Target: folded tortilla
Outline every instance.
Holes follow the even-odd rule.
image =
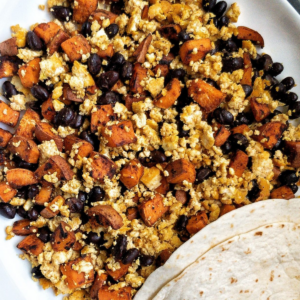
[[[165,265],[152,273],[134,299],[139,300],[156,299],[154,300],[170,299],[174,300],[207,299],[300,299],[300,284],[294,284],[300,281],[300,251],[296,252],[300,245],[300,198],[290,200],[268,200],[249,205],[226,214],[215,222],[206,227],[175,251]]]

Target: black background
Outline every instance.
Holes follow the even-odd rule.
[[[288,0],[294,7],[298,12],[299,14],[300,12],[300,1],[298,0]]]

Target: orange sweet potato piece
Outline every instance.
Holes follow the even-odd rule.
[[[23,251],[28,254],[32,254],[36,256],[37,256],[43,252],[44,243],[34,234],[31,234],[22,240],[17,246],[17,248]]]
[[[26,64],[21,67],[20,68],[18,72],[22,85],[27,88],[31,88],[32,87],[39,82],[40,68],[40,63],[41,59],[39,58],[35,58]]]
[[[63,100],[66,101],[71,101],[81,103],[83,102],[83,99],[77,97],[77,95],[76,95],[68,84],[64,84],[63,87]]]
[[[232,134],[241,133],[239,134],[244,134],[245,132],[249,132],[250,130],[250,128],[245,124],[241,124],[243,125],[240,125],[231,129],[232,133]]]
[[[194,234],[198,232],[205,227],[208,223],[208,219],[207,215],[203,210],[202,212],[198,212],[195,216],[193,216],[189,219],[186,227],[187,231],[191,234]]]
[[[283,186],[273,190],[270,195],[271,199],[284,199],[288,200],[294,198],[295,198],[295,196],[293,192],[290,187],[286,186]]]
[[[240,83],[240,84],[252,86],[252,65],[251,58],[249,53],[245,52],[243,55],[244,63],[244,74],[242,79]]]
[[[130,86],[130,91],[134,94],[139,93],[139,94],[143,93],[144,88],[141,85],[141,81],[145,79],[147,76],[147,69],[143,68],[140,63],[136,63],[134,66],[133,74],[129,84]]]
[[[65,199],[61,196],[56,196],[49,204],[49,205],[42,210],[40,214],[41,214],[41,216],[47,219],[53,218],[54,217],[59,214],[59,210],[58,209],[54,211],[51,208],[55,206],[56,207],[60,207],[65,204]]]
[[[133,96],[128,94],[125,98],[125,104],[126,108],[130,111],[132,111],[132,103],[142,101],[146,98],[144,97],[133,97]]]
[[[120,229],[123,225],[123,220],[119,213],[111,206],[109,205],[98,205],[91,208],[87,211],[87,214],[91,220],[91,224],[95,227],[97,227],[101,226],[106,227],[111,226],[114,230]]]
[[[76,155],[72,158],[76,161],[79,157],[84,158],[84,157],[88,157],[93,150],[93,148],[92,144],[73,135],[69,135],[64,139],[64,143],[65,149],[67,152],[71,152],[73,145],[76,144],[80,143],[80,145],[77,149],[78,153],[77,151]]]
[[[106,282],[108,277],[107,274],[103,273],[100,274],[100,275],[97,273],[95,280],[90,290],[90,297],[93,299],[98,299],[98,293],[99,291]]]
[[[248,155],[242,151],[240,150],[238,150],[235,154],[231,160],[229,167],[233,169],[235,173],[236,176],[241,177],[247,167],[248,161]]]
[[[126,214],[127,219],[131,221],[138,218],[139,214],[138,209],[137,207],[131,207],[127,209]]]
[[[175,195],[176,200],[182,203],[183,205],[187,203],[188,199],[188,195],[187,192],[186,192],[182,190],[176,190]]]
[[[115,23],[115,19],[119,16],[107,10],[101,9],[97,9],[96,11],[91,14],[91,20],[94,21],[96,20],[101,25],[104,19],[109,19],[110,23],[110,24]]]
[[[255,119],[258,123],[259,122],[266,118],[271,112],[267,104],[262,104],[257,102],[256,99],[257,98],[251,98],[250,102],[252,111]]]
[[[228,138],[231,134],[231,133],[226,127],[222,125],[214,134],[215,142],[215,146],[220,147],[226,142]]]
[[[1,56],[0,59],[0,79],[3,78],[11,77],[17,74],[18,73],[19,65],[23,64],[22,63],[22,62],[18,57],[14,56]]]
[[[149,5],[145,5],[142,11],[141,15],[141,19],[146,20],[148,20],[148,17]]]
[[[49,97],[49,99],[43,102],[41,106],[41,112],[43,117],[47,120],[51,122],[53,122],[54,118],[57,113],[54,108],[53,104],[53,100],[52,97]]]
[[[113,108],[111,104],[106,104],[108,105],[97,105],[97,111],[91,113],[91,132],[98,132],[98,129],[101,129],[103,125],[104,127],[109,121],[113,121],[116,120],[116,116],[113,110]]]
[[[224,204],[221,208],[220,212],[220,216],[222,216],[227,213],[231,211],[236,209],[234,205],[228,204]]]
[[[213,111],[223,102],[225,98],[225,94],[215,88],[209,84],[200,79],[196,79],[192,81],[191,81],[190,85],[188,89],[188,95],[201,106],[202,110],[206,113],[209,113]]]
[[[114,55],[114,49],[112,44],[111,44],[104,50],[103,50],[99,48],[97,54],[100,58],[107,60],[110,58]]]
[[[87,54],[91,52],[91,47],[85,37],[81,35],[77,35],[67,40],[61,44],[61,46],[63,50],[67,55],[71,62],[73,62],[76,60],[81,60],[83,54]]]
[[[50,202],[51,197],[53,189],[53,187],[51,186],[45,186],[41,188],[39,192],[35,197],[35,203],[38,205],[44,205],[46,203]]]
[[[159,29],[160,34],[165,38],[169,40],[178,40],[178,36],[179,32],[181,32],[182,29],[181,28],[178,24],[171,24],[167,25],[164,25],[160,28]]]
[[[171,250],[170,249],[166,249],[162,251],[161,252],[159,255],[157,259],[157,265],[160,266],[164,265],[170,257],[172,254]]]
[[[196,178],[196,173],[194,165],[189,161],[186,159],[179,159],[172,162],[167,165],[166,170],[169,174],[168,178],[167,176],[167,180],[169,183],[176,184],[180,184],[185,180],[189,182],[194,183]]]
[[[114,271],[110,269],[106,266],[106,271],[108,275],[112,277],[115,281],[117,281],[125,275],[127,274],[128,270],[131,265],[132,264],[126,264],[126,265],[121,262],[119,262],[120,266],[120,268]]]
[[[287,127],[288,126],[278,121],[275,122],[270,122],[258,128],[258,132],[259,130],[260,132],[259,136],[255,135],[252,136],[255,140],[260,142],[264,148],[268,149],[272,149],[275,145],[282,135],[282,134]]]
[[[76,23],[82,24],[87,21],[91,14],[97,9],[98,1],[99,0],[77,0],[77,4],[75,6],[74,4],[73,15],[73,21],[78,22]]]
[[[168,65],[165,65],[160,64],[156,65],[153,69],[153,72],[156,74],[160,74],[160,76],[165,77],[166,77],[169,72],[169,68]]]
[[[53,250],[57,252],[60,251],[64,251],[64,252],[68,251],[72,248],[76,241],[75,233],[72,230],[71,226],[70,226],[66,223],[62,221],[59,225],[55,230],[51,237],[51,243]]]
[[[20,113],[19,112],[14,110],[8,105],[4,102],[0,100],[0,122],[13,127],[16,126],[17,123],[19,118]]]
[[[26,236],[37,232],[37,227],[33,226],[30,226],[30,220],[24,220],[26,219],[22,220],[21,220],[14,222],[12,230],[13,233],[18,236]]]
[[[129,121],[122,121],[117,124],[116,124],[109,126],[103,127],[101,133],[102,131],[102,135],[107,141],[106,147],[120,147],[129,144],[134,143],[137,141],[137,137],[135,135],[132,122],[128,120]],[[111,131],[111,134],[108,134],[107,131]]]
[[[166,195],[167,193],[170,189],[170,188],[169,184],[166,178],[164,177],[162,177],[161,181],[161,185],[157,188],[154,190],[158,193],[163,194],[161,195]]]
[[[63,139],[51,131],[52,127],[53,128],[50,124],[43,122],[39,122],[36,124],[35,131],[35,135],[36,137],[40,142],[54,140],[56,144],[59,151],[62,151],[63,147]]]
[[[21,136],[22,136],[29,139],[33,139],[33,134],[35,131],[35,127],[38,122],[40,122],[40,116],[36,112],[29,108],[28,108],[22,118],[19,124],[15,133],[16,135]]]
[[[175,55],[173,53],[169,52],[168,54],[163,56],[159,63],[162,64],[166,65],[170,65],[173,60],[175,59]]]
[[[34,31],[37,36],[44,40],[44,41],[47,45],[56,35],[61,28],[56,23],[52,22],[47,22],[49,23],[42,23],[35,27]]]
[[[1,182],[0,185],[0,198],[3,202],[7,203],[17,194],[17,190],[12,188],[9,184],[5,182]]]
[[[156,194],[153,199],[147,200],[141,203],[138,207],[139,212],[146,226],[151,227],[155,224],[157,220],[165,214],[169,209],[169,207],[165,207],[163,203],[163,198],[160,194]]]
[[[12,135],[9,131],[3,130],[5,129],[0,128],[0,147],[6,147],[6,146],[12,137]]]
[[[12,188],[14,188],[18,189],[22,187],[38,183],[37,179],[35,177],[33,172],[27,169],[15,168],[16,169],[12,169],[8,170],[6,174],[7,180],[9,184]]]
[[[264,40],[262,36],[256,31],[247,27],[241,26],[240,26],[236,29],[238,29],[238,34],[237,38],[243,40],[249,40],[261,46],[261,48],[264,48]]]
[[[286,149],[288,152],[288,160],[293,168],[300,168],[300,142],[298,142],[286,141],[285,144]]]
[[[36,144],[33,140],[30,140],[20,136],[14,136],[10,141],[8,144],[7,149],[12,153],[18,156],[23,160],[29,163],[35,164],[38,162],[40,154],[39,150]]]
[[[94,277],[95,273],[93,269],[87,274],[84,272],[79,272],[72,267],[79,264],[83,261],[91,263],[91,259],[88,255],[84,257],[80,257],[74,260],[60,266],[60,270],[66,277],[64,280],[69,289],[77,289],[84,285],[91,283],[94,281]]]
[[[205,38],[207,39],[192,40],[186,41],[180,48],[179,54],[181,59],[183,63],[187,65],[192,61],[196,62],[197,61],[203,59],[204,57],[212,48],[211,42],[209,38]],[[197,49],[197,52],[194,51],[194,49]]]
[[[48,44],[47,46],[48,50],[48,54],[50,55],[54,54],[54,53],[59,51],[60,48],[62,43],[68,39],[70,38],[68,34],[64,31],[63,30],[59,30],[58,32]]]
[[[166,92],[165,94],[161,93],[154,101],[154,105],[160,108],[166,109],[172,106],[181,94],[181,87],[180,82],[177,78],[173,78],[167,85],[165,88]]]
[[[16,37],[14,37],[0,43],[0,52],[1,56],[16,56],[18,53],[17,45],[17,41]]]
[[[123,167],[123,168],[120,172],[120,181],[129,189],[130,189],[138,184],[140,180],[144,173],[144,168],[140,163],[138,159],[133,159]]]
[[[144,63],[145,61],[145,57],[147,53],[152,40],[152,34],[148,34],[148,36],[142,41],[134,52],[132,56],[135,58],[138,63]]]
[[[111,290],[110,291],[109,286],[105,285],[98,291],[98,300],[130,300],[132,299],[132,295],[131,292],[132,288],[130,287],[124,287],[120,288],[117,290]]]

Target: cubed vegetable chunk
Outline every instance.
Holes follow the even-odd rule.
[[[15,127],[18,121],[20,114],[19,112],[14,110],[8,105],[4,102],[0,100],[0,122],[1,122],[9,126]]]
[[[98,300],[130,300],[132,299],[131,290],[133,288],[129,287],[124,287],[120,288],[117,290],[111,290],[110,291],[109,286],[106,285],[99,289],[98,294]]]
[[[300,168],[300,142],[298,142],[286,141],[285,144],[286,149],[288,153],[288,160],[293,168]]]
[[[72,230],[71,226],[66,223],[62,221],[59,225],[55,230],[51,237],[51,243],[53,250],[57,252],[60,251],[64,251],[64,252],[68,251],[72,248],[76,241],[75,233]]]
[[[189,219],[186,227],[187,231],[191,234],[194,234],[198,232],[205,227],[208,223],[208,218],[206,213],[204,212],[199,212],[194,216],[193,216]]]
[[[77,35],[67,40],[61,44],[61,46],[63,50],[67,55],[71,62],[82,59],[82,55],[85,55],[91,52],[91,47],[85,37],[81,35]]]
[[[44,243],[34,234],[31,234],[21,241],[17,246],[17,248],[23,251],[28,254],[32,254],[36,256],[37,256],[43,252]]]
[[[96,106],[97,110],[91,113],[91,131],[94,132],[92,133],[97,132],[104,126],[110,121],[112,121],[116,120],[116,116],[114,113],[113,108],[111,104],[106,104],[108,105],[98,105]]]
[[[295,198],[295,196],[293,192],[290,187],[286,186],[283,186],[273,190],[270,195],[271,199],[284,199],[288,200],[294,198]]]
[[[44,40],[44,41],[47,45],[58,32],[61,28],[57,24],[53,22],[48,22],[50,23],[42,23],[35,27],[34,31],[38,37],[39,37]]]
[[[14,222],[12,230],[13,233],[18,236],[26,236],[35,233],[37,233],[37,227],[33,226],[30,226],[30,220],[24,220],[26,219],[22,220],[21,220]]]
[[[133,159],[135,160],[131,160],[128,164],[126,164],[120,172],[121,178],[120,176],[120,181],[129,189],[130,189],[138,184],[140,180],[144,173],[144,168],[141,164],[138,159]]]
[[[112,277],[115,281],[117,281],[121,278],[127,273],[129,268],[132,265],[130,264],[126,264],[126,265],[121,262],[119,262],[120,266],[120,268],[115,270],[114,271],[108,268],[108,266],[106,266],[106,271],[108,275]]]
[[[59,208],[65,204],[65,201],[63,197],[61,196],[56,196],[49,204],[48,206],[44,208],[41,212],[41,216],[47,219],[53,218],[60,213]],[[59,246],[58,244],[57,249]],[[63,248],[62,250],[59,251],[63,251]]]
[[[35,131],[35,127],[38,122],[40,122],[40,117],[36,112],[29,108],[28,108],[22,118],[18,126],[15,134],[19,136],[22,136],[29,139],[33,139],[33,135]]]
[[[20,67],[18,74],[20,78],[22,85],[27,88],[31,88],[36,84],[39,82],[40,70],[40,63],[41,59],[39,58],[35,58],[26,64]]]
[[[252,85],[252,65],[251,58],[249,53],[245,52],[243,55],[244,63],[244,74],[242,79],[240,83],[240,84],[245,85],[253,86]]]
[[[133,56],[136,60],[139,63],[143,63],[145,62],[145,58],[152,40],[152,34],[148,34],[148,35],[139,45],[133,54]]]
[[[3,130],[5,129],[0,128],[0,147],[6,147],[6,146],[12,137],[12,135],[9,131]]]
[[[77,0],[73,10],[73,20],[78,23],[81,24],[82,24],[87,21],[91,14],[97,9],[98,1],[99,0]]]
[[[262,36],[256,31],[247,27],[243,26],[239,26],[238,29],[238,34],[237,38],[241,40],[249,40],[261,46],[261,48],[264,48],[264,40]]]
[[[182,184],[182,182],[186,180],[187,181],[193,183],[195,182],[196,176],[195,166],[190,162],[186,159],[179,159],[168,164],[167,168],[166,166],[166,171],[170,174],[167,176],[167,180],[169,183],[176,184]]]
[[[63,147],[63,139],[59,136],[53,132],[53,128],[54,129],[50,124],[43,122],[38,122],[35,127],[35,135],[36,137],[40,142],[54,140],[55,143],[59,151],[62,151]]]
[[[15,168],[16,169],[12,169],[8,170],[6,174],[7,180],[10,186],[17,189],[22,188],[22,187],[38,183],[38,181],[35,176],[33,172],[27,169]]]
[[[180,48],[179,54],[181,59],[184,64],[188,65],[191,61],[195,62],[200,60],[204,58],[204,57],[212,48],[211,42],[209,38],[205,38],[207,39],[190,40],[185,42],[184,43]]]
[[[250,102],[252,111],[255,119],[258,123],[259,122],[266,118],[271,112],[267,104],[258,103],[256,100],[256,98],[251,98]]]
[[[241,177],[247,167],[248,161],[248,155],[242,151],[240,150],[238,150],[235,154],[231,160],[229,167],[233,169],[236,176]]]
[[[7,203],[17,194],[17,190],[13,188],[6,182],[1,182],[0,185],[0,198],[3,202]]]
[[[133,74],[131,79],[130,82],[130,91],[134,94],[139,93],[137,94],[142,94],[144,90],[144,88],[141,84],[141,83],[147,76],[147,69],[143,68],[141,64],[140,63],[136,63],[134,66]]]
[[[22,62],[18,57],[14,56],[1,56],[0,59],[0,79],[3,78],[11,77],[17,74],[18,72],[19,67],[22,63]]]
[[[231,133],[226,127],[222,125],[215,133],[214,135],[215,141],[215,146],[220,147],[226,142],[228,138],[231,134]]]
[[[16,56],[18,53],[17,45],[17,41],[16,37],[13,37],[1,43],[0,44],[0,52],[1,56]]]

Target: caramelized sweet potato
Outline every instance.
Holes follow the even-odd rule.
[[[185,180],[189,182],[194,183],[196,178],[196,173],[194,165],[186,159],[179,159],[168,164],[167,168],[166,166],[166,170],[169,174],[169,175],[166,180],[170,183],[175,184],[181,184]]]
[[[115,163],[107,157],[96,152],[92,152],[91,158],[92,156],[93,160],[92,165],[92,169],[90,172],[90,176],[99,181],[102,182],[106,176],[111,179],[116,173],[117,167]]]
[[[42,23],[35,27],[34,31],[37,36],[44,40],[45,44],[48,44],[56,35],[61,28],[56,23],[52,22],[47,22],[49,23]]]
[[[138,209],[137,207],[129,207],[126,212],[126,215],[127,219],[131,221],[138,218],[139,214]]]
[[[120,268],[114,271],[110,269],[106,266],[106,271],[108,275],[112,277],[115,281],[117,281],[125,275],[127,274],[128,270],[131,265],[132,264],[126,264],[126,265],[121,262],[119,262],[120,266]]]
[[[169,72],[169,68],[168,65],[165,65],[159,64],[154,67],[153,72],[157,75],[161,77],[165,77],[167,76]]]
[[[23,64],[22,63],[22,62],[18,57],[14,56],[1,56],[0,59],[0,79],[3,78],[11,77],[17,74],[18,73],[19,65]]]
[[[99,48],[97,54],[100,58],[107,60],[109,60],[114,54],[114,49],[112,44],[111,44],[104,50],[103,50]]]
[[[40,63],[41,59],[39,58],[35,58],[26,64],[20,67],[18,72],[22,85],[27,88],[31,88],[32,87],[39,82],[40,68]]]
[[[12,188],[7,182],[0,182],[0,198],[3,202],[7,203],[17,194],[17,190]]]
[[[91,117],[91,132],[97,132],[103,127],[101,126],[105,126],[107,122],[116,120],[116,116],[113,110],[113,108],[111,104],[106,104],[108,105],[97,105],[97,111],[92,112]]]
[[[91,283],[94,281],[94,276],[95,272],[92,268],[89,272],[90,273],[80,272],[80,270],[77,271],[75,266],[79,266],[82,262],[89,263],[92,265],[90,256],[86,256],[84,257],[80,257],[74,260],[60,266],[60,270],[65,277],[65,282],[69,289],[74,290],[72,289],[77,289],[84,285]]]
[[[120,229],[123,225],[123,220],[119,213],[111,206],[109,205],[98,205],[91,208],[87,211],[87,215],[89,216],[92,226],[97,227],[101,226],[106,227],[111,226],[114,230]]]
[[[249,53],[245,52],[243,55],[244,63],[244,74],[242,79],[240,83],[240,84],[245,85],[253,86],[252,85],[252,65],[251,58]]]
[[[145,57],[147,53],[152,40],[152,34],[148,34],[148,35],[139,45],[135,51],[134,50],[133,56],[136,60],[136,62],[140,63],[144,63],[145,61]]]
[[[36,196],[35,198],[35,202],[37,205],[41,205],[41,206],[45,204],[46,203],[50,202],[51,197],[53,189],[53,187],[51,186],[45,186],[41,188],[39,192]]]
[[[14,110],[8,105],[4,102],[0,100],[0,122],[1,122],[9,126],[15,127],[18,121],[20,113],[19,112]]]
[[[62,43],[70,38],[68,34],[64,31],[63,30],[59,30],[58,32],[48,44],[47,46],[49,55],[55,54],[54,53],[59,51],[60,48]]]
[[[177,41],[178,39],[178,35],[181,31],[182,30],[180,26],[177,24],[170,24],[168,25],[163,25],[159,30],[160,34],[165,38],[172,41]]]
[[[163,65],[168,65],[168,67],[175,58],[175,55],[173,53],[169,52],[168,54],[163,56],[159,63]]]
[[[231,133],[226,127],[222,125],[214,134],[215,142],[215,146],[220,147],[226,142],[228,138],[231,134]]]
[[[93,150],[93,145],[88,142],[77,137],[73,135],[69,135],[64,139],[64,143],[65,149],[67,152],[71,152],[72,148],[74,144],[80,144],[78,148],[77,147],[77,152],[75,156],[72,158],[76,161],[79,157],[84,158],[84,157],[88,157]]]
[[[157,265],[160,266],[164,265],[170,257],[172,254],[171,250],[170,249],[166,249],[162,251],[161,252],[159,255],[157,259]]]
[[[142,101],[146,98],[142,96],[143,97],[133,97],[133,96],[128,94],[125,98],[125,105],[127,109],[127,110],[132,111],[132,103]]]
[[[33,226],[30,226],[30,222],[32,221],[28,220],[24,219],[25,220],[21,220],[14,222],[12,230],[13,233],[18,236],[26,236],[37,232],[37,227]]]
[[[39,158],[40,154],[39,150],[36,144],[33,140],[30,140],[20,136],[14,136],[10,141],[7,148],[10,152],[18,156],[23,160],[29,163],[34,164],[38,163]]]
[[[56,196],[49,204],[49,205],[42,210],[40,214],[41,214],[41,216],[47,219],[53,218],[54,217],[59,214],[59,209],[57,209],[63,205],[64,205],[65,201],[63,197],[61,196]]]
[[[72,230],[71,226],[70,226],[66,223],[62,221],[59,225],[55,230],[51,237],[51,243],[53,250],[57,252],[60,251],[64,251],[64,252],[68,251],[72,248],[76,241],[75,233]]]
[[[220,212],[220,216],[222,216],[227,213],[231,211],[236,209],[234,205],[228,204],[224,204],[221,208]]]
[[[261,201],[262,200],[266,200],[270,198],[270,185],[269,181],[264,178],[259,178],[259,189],[260,191],[258,196],[255,200],[255,202]]]
[[[37,256],[43,252],[44,243],[34,234],[31,234],[22,240],[17,246],[17,248],[23,251],[28,254],[32,254],[36,256]]]
[[[38,122],[40,122],[40,117],[36,112],[29,108],[28,108],[22,118],[19,124],[15,133],[16,135],[21,136],[28,139],[33,139],[33,134],[35,131],[35,127]]]
[[[37,179],[35,177],[33,172],[27,169],[15,168],[16,169],[12,169],[8,170],[6,174],[7,180],[10,186],[17,189],[22,188],[22,187],[38,183]]]
[[[57,113],[54,108],[53,104],[53,100],[52,97],[49,97],[49,99],[43,102],[41,106],[41,112],[43,117],[47,120],[51,122],[53,122],[54,118]]]
[[[205,38],[207,39],[192,40],[186,41],[180,48],[179,54],[181,59],[183,63],[187,65],[192,61],[196,62],[197,61],[203,59],[204,57],[212,48],[211,42],[209,38]],[[197,48],[197,51],[193,50]]]
[[[99,289],[98,294],[98,300],[131,300],[132,298],[131,290],[132,288],[128,286],[129,287],[124,287],[120,288],[117,290],[111,290],[110,291],[109,286],[106,285]]]
[[[260,131],[260,135],[253,135],[253,139],[260,142],[264,148],[268,149],[272,149],[276,144],[280,138],[281,138],[282,134],[287,127],[288,126],[278,121],[274,122],[270,122],[258,128],[258,131]]]
[[[74,4],[73,15],[73,21],[78,22],[76,23],[82,24],[87,21],[92,13],[97,9],[98,1],[99,0],[77,0],[77,2],[75,6]]]
[[[232,168],[234,171],[236,176],[241,177],[247,167],[248,161],[248,155],[242,151],[240,150],[238,150],[232,158],[229,167]]]
[[[77,95],[76,95],[68,84],[64,84],[63,87],[63,100],[66,101],[71,101],[81,103],[83,102],[83,99],[77,97]]]
[[[241,26],[240,26],[236,29],[238,29],[238,34],[237,38],[241,40],[249,40],[261,46],[261,48],[264,48],[264,40],[262,36],[256,31],[247,27]]]
[[[205,227],[208,223],[208,219],[207,215],[203,210],[201,213],[201,211],[196,214],[196,215],[191,217],[188,221],[186,228],[187,230],[190,234],[194,234],[198,232]]]
[[[166,195],[170,189],[170,186],[165,177],[162,177],[161,182],[160,180],[161,184],[154,190],[158,193],[163,194],[161,195]]]
[[[107,278],[108,277],[107,274],[103,273],[100,274],[100,275],[97,273],[95,280],[90,290],[90,296],[93,300],[94,299],[98,300],[98,293],[102,286],[106,284]]]
[[[158,219],[164,215],[169,209],[169,207],[165,207],[163,203],[163,198],[160,194],[156,194],[153,199],[147,200],[141,203],[138,207],[139,212],[146,226],[151,227],[156,223]]]
[[[257,98],[251,98],[250,102],[252,111],[255,119],[258,123],[259,122],[266,118],[271,112],[267,104],[262,104],[257,102],[256,99]]]
[[[135,135],[132,122],[128,120],[124,121],[122,121],[117,124],[116,124],[109,126],[103,127],[101,132],[103,137],[107,140],[107,142],[106,146],[109,147],[120,147],[129,144],[134,143],[137,141],[137,137]],[[108,132],[112,133],[110,134],[106,133]]]
[[[9,131],[3,130],[5,129],[0,128],[0,147],[5,148],[8,143],[12,137],[12,135]]]
[[[142,20],[148,20],[148,17],[149,5],[145,5],[142,11],[141,16]]]
[[[128,188],[126,189],[130,189],[137,185],[139,182],[144,173],[144,168],[140,163],[138,159],[133,159],[123,167],[123,168],[120,172],[120,181]]]
[[[134,94],[139,93],[139,94],[143,93],[144,89],[142,85],[141,87],[141,81],[145,79],[147,76],[147,69],[143,68],[140,63],[136,63],[134,66],[133,74],[129,84],[130,86],[130,91]]]
[[[215,88],[209,84],[200,79],[196,79],[192,81],[191,81],[190,85],[188,89],[188,95],[196,102],[197,102],[205,113],[209,113],[215,110],[225,99],[225,94]]]
[[[166,109],[172,106],[181,94],[181,86],[180,82],[177,78],[173,78],[166,86],[164,90],[154,101],[154,105],[160,108]]]
[[[77,35],[67,40],[61,44],[61,46],[63,50],[67,55],[71,62],[73,62],[76,60],[81,60],[83,54],[87,54],[91,52],[91,47],[85,37],[81,35]]]
[[[240,125],[231,129],[232,133],[232,134],[241,133],[239,134],[244,134],[245,132],[249,132],[250,130],[250,128],[245,124],[241,124],[243,125]]]
[[[16,56],[18,53],[17,45],[17,41],[16,37],[14,37],[0,43],[0,52],[1,56]]]
[[[59,151],[62,151],[63,147],[63,139],[54,133],[52,131],[53,127],[49,124],[44,122],[38,122],[35,127],[35,135],[36,137],[40,142],[54,140]]]
[[[295,198],[295,196],[293,192],[290,187],[286,186],[283,186],[273,190],[270,195],[271,199],[284,199],[288,200],[294,198]]]
[[[182,190],[176,190],[175,195],[176,200],[180,202],[184,205],[188,202],[188,193]]]
[[[288,160],[293,168],[300,168],[300,142],[285,141],[285,147],[288,153]]]
[[[96,20],[101,25],[104,19],[109,19],[110,23],[110,24],[115,23],[115,19],[119,16],[107,10],[101,9],[97,9],[96,11],[91,14],[91,20],[94,21]]]

